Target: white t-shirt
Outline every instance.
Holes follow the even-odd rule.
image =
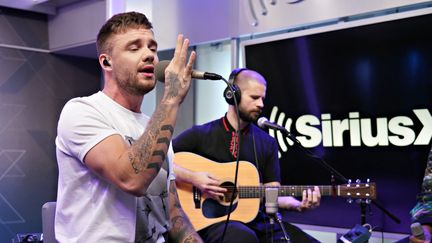
[[[57,202],[55,221],[55,232],[57,240],[63,242],[134,242],[135,238],[137,218],[137,210],[141,216],[138,221],[147,226],[137,230],[147,237],[146,242],[163,242],[162,234],[166,232],[169,227],[168,222],[168,189],[170,180],[174,180],[172,161],[173,151],[170,145],[164,166],[156,177],[143,197],[137,197],[122,190],[95,174],[87,168],[83,160],[89,150],[104,139],[113,134],[120,134],[130,144],[141,136],[150,118],[141,113],[135,113],[123,107],[101,92],[99,92],[88,97],[76,98],[69,101],[62,110],[58,124],[58,132],[56,140],[56,151],[59,170]],[[166,171],[167,166],[169,171],[169,177]]]

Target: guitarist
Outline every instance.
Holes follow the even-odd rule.
[[[214,161],[222,162],[231,162],[237,159],[253,162],[259,171],[261,182],[268,186],[280,186],[280,171],[276,140],[252,123],[257,120],[263,110],[266,93],[266,81],[262,75],[252,70],[246,69],[234,69],[230,75],[229,82],[234,86],[233,90],[227,88],[223,94],[229,105],[226,115],[221,118],[199,126],[194,126],[178,136],[173,142],[175,153],[184,151],[195,153]],[[268,217],[261,210],[252,222],[246,224],[238,221],[231,221],[224,238],[225,242],[270,242],[270,230]],[[212,198],[222,196],[226,189],[219,187],[220,183],[218,179],[210,173],[205,171],[199,172],[193,172],[174,164],[177,181],[192,184]],[[280,208],[291,210],[302,211],[319,206],[321,196],[318,187],[303,192],[302,202],[292,197],[278,197],[278,203]],[[198,232],[205,242],[219,242],[225,226],[225,222],[218,222],[203,229]],[[285,227],[292,242],[319,242],[295,226],[285,222]],[[275,242],[279,242],[284,233],[275,222],[273,235]],[[234,99],[236,99],[239,106],[240,124],[237,123]],[[240,128],[241,144],[240,154],[238,154],[238,139],[235,131]]]

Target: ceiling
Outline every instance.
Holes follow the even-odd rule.
[[[63,6],[73,3],[78,2],[84,0],[0,0],[0,7],[6,7],[23,10],[34,12],[42,13],[51,15],[55,15],[56,13],[57,8]]]

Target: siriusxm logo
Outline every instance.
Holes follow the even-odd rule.
[[[341,147],[348,146],[355,147],[364,146],[368,147],[387,146],[428,145],[432,137],[432,117],[428,109],[413,109],[413,117],[404,116],[369,118],[361,118],[359,112],[349,112],[347,118],[340,120],[332,119],[331,114],[325,113],[318,117],[314,115],[307,114],[299,117],[294,121],[290,118],[285,118],[285,114],[282,112],[278,114],[278,107],[274,106],[272,110],[269,120],[285,127],[289,132],[294,127],[297,132],[297,138],[305,148],[310,148],[315,147],[321,144],[325,147]],[[287,144],[293,145],[292,141],[284,137],[281,133],[270,130],[269,134],[277,139],[280,148],[283,152],[287,151]],[[422,128],[417,134],[412,127],[415,125]]]

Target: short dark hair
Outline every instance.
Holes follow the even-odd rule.
[[[108,20],[106,22],[101,28],[97,36],[97,40],[96,44],[98,53],[100,54],[107,51],[109,48],[107,44],[107,40],[111,37],[111,35],[119,33],[123,33],[132,28],[139,28],[152,29],[153,27],[151,23],[145,15],[141,13],[135,12],[127,12],[123,13],[117,14],[113,16]]]

